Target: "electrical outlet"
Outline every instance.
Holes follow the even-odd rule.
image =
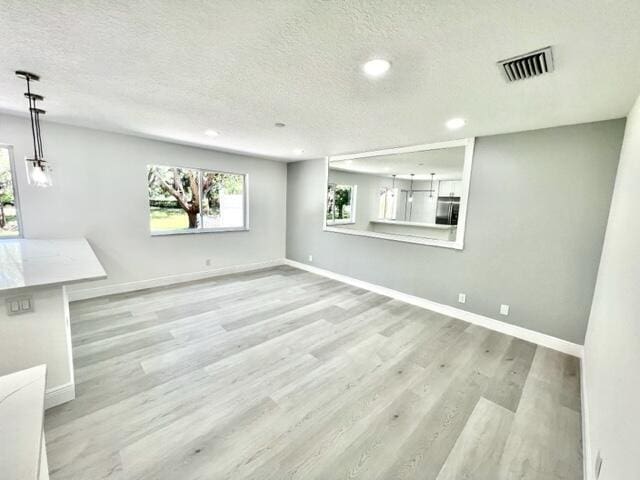
[[[466,303],[466,294],[463,293],[459,293],[458,298],[458,302],[462,304]]]
[[[26,313],[33,311],[34,304],[32,296],[23,296],[19,297],[12,297],[6,299],[6,305],[7,315],[16,315]]]
[[[308,261],[311,262],[313,262],[313,256],[311,255],[308,256]]]
[[[598,479],[600,475],[603,462],[600,451],[598,451],[596,457],[594,469],[595,476],[596,480]]]
[[[503,304],[500,307],[500,314],[505,316],[509,315],[509,305]]]

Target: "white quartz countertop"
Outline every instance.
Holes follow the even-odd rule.
[[[396,225],[408,226],[415,227],[430,228],[442,230],[449,230],[457,227],[457,225],[447,225],[431,223],[413,222],[404,221],[388,220],[372,220],[369,222],[374,223]]]
[[[43,432],[44,401],[46,369],[45,364],[0,377],[0,478],[7,479],[35,480],[39,478]]]
[[[19,288],[69,283],[86,280],[105,278],[107,274],[85,238],[77,239],[12,239],[0,240],[0,291]]]

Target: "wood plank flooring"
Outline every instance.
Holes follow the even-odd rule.
[[[147,479],[432,479],[437,480],[582,479],[579,364],[577,359],[536,345],[289,267],[276,268],[73,303],[71,309],[77,400],[47,411],[45,427],[52,480]]]

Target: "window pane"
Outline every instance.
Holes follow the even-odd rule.
[[[335,219],[335,184],[329,184],[327,192],[327,221],[332,223]]]
[[[335,190],[335,196],[334,200],[335,206],[335,220],[349,220],[352,216],[352,186],[348,185],[336,185]]]
[[[215,172],[203,172],[203,194],[202,217],[202,224],[204,228],[236,228],[245,226],[244,202],[245,196],[245,179],[244,175]]]
[[[10,158],[8,149],[4,148],[0,148],[0,237],[14,237],[19,236],[19,231],[18,214],[17,210],[18,206],[16,201],[12,173]]]
[[[356,185],[345,185],[329,184],[327,194],[327,224],[351,224],[355,223],[355,207]]]
[[[199,171],[194,169],[187,169],[174,167],[154,166],[148,166],[148,174],[150,214],[150,227],[152,232],[157,232],[190,229],[197,229],[199,225],[200,204],[199,199]]]

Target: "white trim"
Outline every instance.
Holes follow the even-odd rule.
[[[468,202],[473,158],[475,145],[475,137],[451,141],[394,148],[353,154],[329,156],[325,157],[325,187],[323,191],[323,231],[328,232],[382,239],[410,243],[463,250]],[[364,230],[344,229],[333,227],[327,221],[327,186],[329,182],[329,166],[331,161],[337,161],[386,155],[424,151],[456,147],[465,146],[465,156],[462,179],[462,191],[456,236],[456,241],[440,240],[408,235],[373,232]]]
[[[238,232],[245,232],[250,231],[249,228],[243,227],[212,227],[210,228],[206,228],[180,229],[161,231],[151,231],[150,236],[153,237],[157,237],[175,235],[185,235],[198,234],[215,233]]]
[[[540,345],[555,350],[577,357],[582,359],[583,346],[545,334],[507,323],[485,316],[436,302],[378,285],[288,259],[284,259],[284,264],[304,270],[351,285],[361,288],[423,308],[452,317]]]
[[[462,192],[459,210],[455,244],[455,248],[463,249],[466,226],[467,208],[469,201],[469,194],[470,190],[472,166],[475,146],[475,138],[470,138],[466,140],[465,157],[463,169],[462,186]]]
[[[332,155],[331,159],[337,161],[371,157],[405,153],[412,153],[422,151],[450,148],[464,146],[468,146],[468,138],[463,139],[427,144],[423,144],[401,147],[396,147],[387,149],[349,154],[336,155]]]
[[[266,261],[247,264],[235,265],[202,271],[171,275],[136,281],[76,290],[70,290],[68,293],[70,301],[75,301],[128,292],[144,289],[164,286],[228,274],[245,272],[277,266],[284,264],[283,259],[273,259]]]
[[[594,477],[592,458],[590,428],[590,421],[588,403],[588,398],[586,382],[586,374],[585,355],[581,357],[580,368],[581,405],[582,429],[583,455],[583,474],[584,480],[592,480]]]
[[[67,402],[75,399],[75,385],[73,382],[71,382],[46,390],[45,393],[44,406],[45,410]]]
[[[62,286],[62,291],[63,307],[65,326],[65,338],[67,346],[67,350],[68,359],[67,359],[69,371],[69,384],[73,386],[75,385],[74,367],[73,358],[73,348],[71,332],[70,321],[69,294],[67,286]],[[74,395],[71,399],[75,398],[75,388],[74,391]]]
[[[327,188],[332,185],[334,186],[334,210],[335,208],[335,189],[338,185],[342,186],[346,186],[350,187],[352,192],[351,196],[350,213],[351,214],[349,219],[341,219],[335,220],[335,218],[329,222],[326,219],[327,206],[328,198],[327,191],[325,193],[325,225],[345,225],[356,224],[357,204],[357,184],[331,184],[327,183]],[[334,218],[335,216],[335,209],[334,211]]]
[[[9,161],[9,167],[11,175],[11,180],[14,199],[14,205],[16,212],[16,218],[18,226],[18,236],[9,235],[0,237],[0,240],[22,238],[24,238],[24,234],[20,199],[20,195],[18,183],[18,177],[16,171],[14,152],[14,146],[8,144],[0,143],[0,148],[4,148],[8,151]]]

